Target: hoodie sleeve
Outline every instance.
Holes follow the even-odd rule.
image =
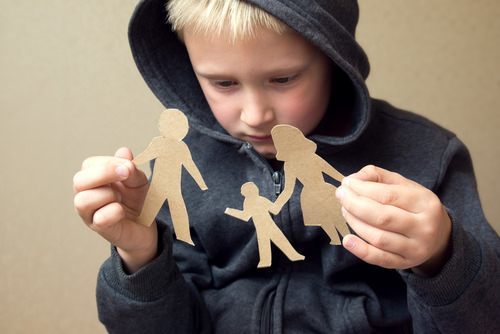
[[[442,160],[442,174],[439,179],[436,192],[448,210],[452,221],[452,233],[451,237],[452,255],[439,274],[430,278],[424,278],[406,271],[400,271],[408,286],[408,305],[413,321],[413,325],[415,333],[500,333],[500,322],[497,317],[500,312],[500,266],[499,262],[500,242],[498,236],[488,223],[482,211],[470,156],[466,147],[455,136],[450,141]]]
[[[109,333],[211,333],[209,316],[197,290],[187,283],[181,275],[172,255],[172,237],[166,224],[158,223],[159,241],[158,257],[146,266],[131,275],[125,274],[120,257],[113,246],[111,257],[105,261],[100,270],[98,277],[96,294],[99,318]]]

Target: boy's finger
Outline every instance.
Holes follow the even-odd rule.
[[[383,205],[391,205],[410,212],[415,213],[420,212],[418,207],[420,192],[413,187],[404,186],[399,184],[387,184],[370,181],[363,181],[352,176],[344,178],[342,182],[342,187],[351,189],[352,191],[361,196],[367,197]]]
[[[373,165],[367,165],[357,172],[353,174],[349,175],[349,177],[353,177],[365,181],[369,181],[387,184],[415,185],[415,183],[399,174]]]
[[[74,206],[79,215],[80,215],[86,224],[91,224],[94,213],[100,208],[110,203],[115,202],[120,202],[121,198],[119,193],[115,192],[112,188],[113,187],[105,186],[99,188],[83,191],[76,194],[74,198]]]
[[[110,184],[111,183],[126,180],[130,176],[132,171],[135,171],[135,167],[131,161],[127,160],[120,162],[110,160],[103,164],[98,164],[80,171],[76,173],[73,179],[73,183],[75,192],[78,192],[95,188]]]
[[[379,229],[369,224],[365,223],[342,208],[342,213],[345,219],[354,232],[355,231],[357,235],[370,244],[379,249],[392,253],[402,255],[407,254],[409,242],[408,238],[401,234]]]
[[[83,161],[81,169],[86,169],[92,167],[96,165],[102,165],[110,162],[111,161],[115,161],[118,163],[123,163],[129,160],[133,160],[133,155],[130,149],[126,147],[121,147],[115,152],[114,156],[93,156],[88,158]]]
[[[125,210],[122,205],[116,202],[113,202],[101,208],[94,213],[90,227],[94,230],[101,233],[123,220],[126,216]]]
[[[344,247],[354,255],[366,262],[375,265],[385,268],[390,269],[407,269],[406,260],[402,256],[385,251],[379,249],[369,244],[360,238],[354,235],[350,234],[343,238],[342,243]]]
[[[348,187],[342,186],[336,190],[336,195],[339,199],[342,206],[346,211],[360,220],[377,228],[398,233],[406,236],[410,230],[411,232],[412,213],[406,211],[391,205],[384,205],[368,197],[361,196]]]
[[[124,180],[121,182],[128,188],[139,188],[144,186],[148,184],[148,180],[145,174],[141,170],[136,167],[134,163],[131,163],[129,177],[128,177]]]
[[[82,162],[81,170],[84,170],[99,165],[103,165],[114,162],[118,164],[119,163],[124,163],[130,159],[119,158],[121,157],[109,156],[93,156],[86,159]]]

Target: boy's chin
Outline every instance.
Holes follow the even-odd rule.
[[[275,159],[276,155],[276,151],[264,150],[261,151],[257,150],[258,153],[262,156],[267,159]]]
[[[272,142],[270,143],[260,143],[252,142],[254,150],[258,153],[263,157],[267,159],[274,159],[276,155],[276,150]]]

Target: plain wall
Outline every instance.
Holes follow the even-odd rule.
[[[126,145],[139,153],[156,134],[157,119],[163,108],[146,87],[134,65],[128,46],[126,34],[128,19],[136,2],[131,0],[83,1],[59,0],[30,1],[26,0],[8,1],[0,0],[0,76],[0,150],[1,154],[0,195],[2,218],[0,225],[0,333],[105,333],[98,321],[95,302],[95,282],[98,269],[109,253],[109,245],[82,224],[73,209],[72,177],[86,156],[112,154],[118,147]],[[485,211],[495,228],[500,229],[500,208],[497,204],[500,193],[496,172],[500,170],[499,141],[500,129],[500,65],[500,2],[492,0],[448,0],[434,1],[362,0],[358,37],[371,59],[372,71],[367,83],[373,96],[386,99],[398,106],[421,114],[454,131],[468,146],[472,154]]]

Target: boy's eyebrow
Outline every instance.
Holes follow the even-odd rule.
[[[279,67],[262,72],[263,76],[275,76],[284,75],[292,73],[298,73],[304,71],[311,65],[308,63],[304,64],[300,64],[296,65]],[[208,79],[231,78],[235,76],[234,73],[223,71],[217,72],[219,71],[213,71],[201,69],[194,69],[193,67],[194,72],[199,76]]]
[[[194,69],[194,71],[198,77],[199,76],[208,79],[227,78],[232,77],[232,75],[222,72],[216,72],[202,71]]]

